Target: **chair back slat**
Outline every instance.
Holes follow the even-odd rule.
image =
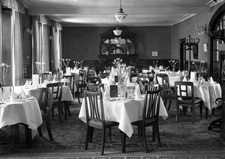
[[[100,92],[98,91],[103,92],[104,92],[104,84],[99,84],[91,83],[87,83],[87,90],[89,91],[96,92]]]
[[[84,89],[85,106],[86,112],[86,116],[87,122],[88,124],[89,120],[93,120],[105,122],[104,110],[103,105],[103,100],[102,93],[100,92],[93,92],[85,90]]]
[[[194,91],[193,82],[176,81],[175,84],[175,90],[177,99],[179,99],[178,101],[179,103],[179,100],[187,100],[184,102],[189,103],[187,102],[191,103],[194,103]]]
[[[62,93],[62,89],[63,83],[59,82],[57,83],[48,83],[46,87],[52,92],[53,100],[53,101],[57,101],[60,102],[61,101]]]
[[[156,89],[151,91],[146,91],[145,96],[144,106],[143,113],[143,121],[147,120],[145,119],[149,119],[153,118],[157,119],[159,115],[159,106],[160,102],[161,88],[158,88],[160,89]]]

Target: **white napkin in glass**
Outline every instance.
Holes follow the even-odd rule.
[[[25,90],[21,89],[20,94],[22,99],[28,98],[27,97],[27,96],[24,91]]]
[[[182,81],[188,81],[186,76],[185,75]]]
[[[136,85],[135,88],[135,100],[141,99],[141,94],[139,85]]]
[[[103,98],[110,100],[108,99],[110,99],[110,95],[109,91],[110,91],[108,86],[106,86],[105,89],[103,96]]]
[[[215,83],[212,77],[210,77],[210,84],[214,84]]]

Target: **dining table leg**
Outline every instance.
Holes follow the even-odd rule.
[[[120,130],[121,135],[122,147],[122,153],[125,153],[126,149],[125,151],[126,141],[126,134],[124,132]]]

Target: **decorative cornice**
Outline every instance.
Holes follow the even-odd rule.
[[[197,14],[192,14],[194,13],[190,14],[187,14],[178,19],[172,23],[171,22],[171,26],[177,24],[186,20],[196,15]]]

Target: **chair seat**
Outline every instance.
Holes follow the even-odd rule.
[[[146,117],[145,122],[145,124],[146,126],[151,125],[155,122],[158,121],[154,118],[147,119]],[[138,121],[136,121],[131,124],[133,125],[139,125],[144,121],[140,120]]]
[[[183,104],[181,105],[186,104],[188,104],[190,107],[190,103],[193,101],[190,99],[184,99],[182,100],[183,99],[179,100],[179,104]],[[197,104],[201,104],[201,102],[203,102],[201,98],[196,98],[198,97],[194,98],[194,104],[196,105]]]
[[[89,120],[89,125],[92,126],[96,127],[100,129],[102,128],[102,121],[100,120]],[[109,124],[110,128],[111,126],[115,126],[119,124],[117,122],[109,121],[105,121],[105,126],[106,128]]]

